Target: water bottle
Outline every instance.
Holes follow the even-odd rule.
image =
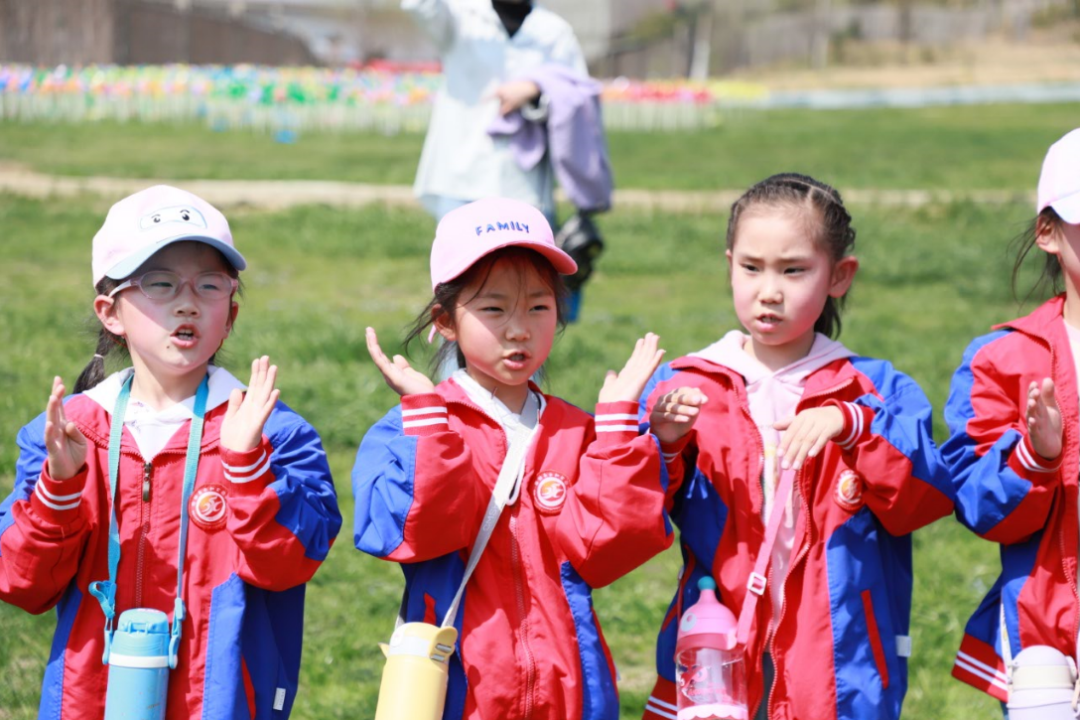
[[[443,714],[448,682],[448,662],[454,651],[457,632],[454,627],[440,627],[420,621],[400,625],[394,632],[388,645],[380,645],[387,659],[382,675],[375,720],[440,720]]]
[[[697,585],[701,592],[698,602],[685,611],[680,621],[676,645],[677,720],[747,720],[748,714],[744,653],[736,638],[737,622],[735,615],[718,600],[715,594],[716,584],[710,577],[702,577]]]
[[[1010,720],[1075,720],[1078,716],[1074,708],[1077,679],[1076,667],[1073,660],[1054,648],[1047,646],[1032,646],[1025,649],[1014,658],[1010,668],[1009,695],[1007,706]]]
[[[104,720],[163,720],[165,716],[168,683],[170,630],[167,616],[161,611],[149,609],[131,609],[121,614],[112,642],[108,660],[109,666]]]

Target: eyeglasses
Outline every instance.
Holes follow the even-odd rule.
[[[220,300],[228,297],[238,289],[238,280],[221,272],[202,272],[193,279],[182,278],[179,274],[169,271],[152,271],[128,279],[111,291],[108,296],[112,297],[123,290],[136,286],[147,298],[156,301],[168,301],[177,297],[185,284],[190,284],[195,294],[206,300]]]

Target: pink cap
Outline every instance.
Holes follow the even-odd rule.
[[[486,255],[501,248],[515,246],[533,249],[546,257],[560,274],[573,274],[578,267],[569,255],[555,245],[552,230],[545,216],[533,206],[517,200],[498,198],[487,198],[470,203],[447,213],[438,224],[431,254],[431,277],[433,289],[440,284],[458,277]]]
[[[1068,224],[1080,224],[1080,129],[1074,129],[1051,146],[1044,160],[1038,186],[1038,213],[1049,206]]]
[[[235,249],[228,222],[221,212],[205,201],[191,193],[170,186],[158,185],[141,191],[122,199],[111,207],[103,225],[93,239],[92,263],[93,281],[95,286],[104,278],[122,279],[131,275],[157,251],[174,242],[188,240],[203,242],[219,250],[238,271],[247,267],[243,256]]]
[[[679,623],[676,645],[678,653],[685,649],[710,647],[722,650],[733,650],[737,644],[737,620],[734,614],[718,600],[715,593],[716,585],[710,576],[701,577],[698,583],[700,594],[698,601],[685,611]]]

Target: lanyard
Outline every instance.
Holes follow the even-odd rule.
[[[112,416],[109,447],[110,505],[109,543],[109,580],[89,583],[89,591],[98,600],[106,619],[103,663],[108,664],[114,627],[117,570],[121,551],[116,510],[121,438],[133,377],[133,373],[125,382],[117,399]],[[201,381],[196,394],[186,456],[181,507],[180,535],[177,568],[177,588],[169,649],[169,665],[176,669],[182,622],[186,613],[182,597],[184,560],[187,536],[188,504],[196,479],[208,392],[208,376]]]

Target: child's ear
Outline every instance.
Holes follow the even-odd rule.
[[[226,323],[226,337],[228,337],[234,326],[239,310],[239,305],[235,301],[231,303],[230,313]]]
[[[456,341],[456,332],[453,326],[452,319],[450,313],[446,312],[441,305],[436,305],[432,307],[432,316],[433,324],[437,332],[448,342],[452,342]]]
[[[115,299],[104,295],[98,295],[95,299],[93,303],[95,314],[105,329],[109,332],[119,337],[124,337],[124,329],[122,320],[118,317],[117,308]]]
[[[1042,251],[1055,255],[1059,255],[1061,251],[1060,239],[1060,234],[1056,225],[1041,215],[1036,219],[1035,234],[1035,243]]]
[[[835,263],[832,272],[832,278],[829,290],[829,296],[835,298],[843,297],[849,290],[859,266],[857,258],[853,256],[845,256]]]

